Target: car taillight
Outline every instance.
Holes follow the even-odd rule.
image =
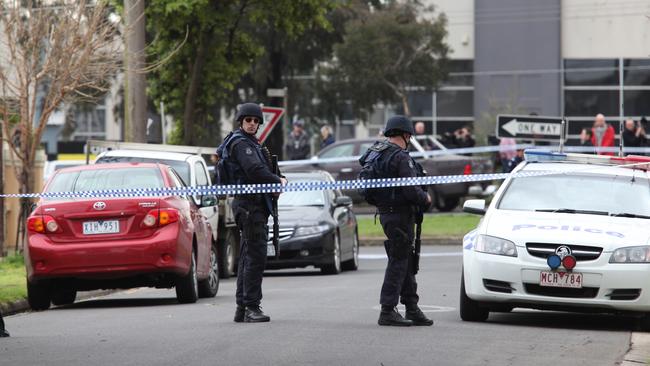
[[[28,231],[33,232],[40,233],[44,233],[45,229],[44,219],[40,216],[30,216],[27,221],[27,225]]]
[[[164,208],[162,209],[154,209],[149,211],[143,220],[142,225],[144,227],[153,227],[157,225],[162,226],[178,221],[179,217],[179,213],[176,209],[168,208]]]
[[[27,225],[28,231],[39,233],[46,233],[44,232],[53,233],[59,233],[63,231],[60,226],[53,217],[48,215],[42,216],[33,216],[28,218]]]
[[[160,209],[159,220],[159,224],[162,226],[178,221],[179,217],[178,211],[174,209],[170,209],[169,208],[165,209]]]
[[[466,175],[471,175],[472,173],[472,168],[471,164],[466,164],[464,168],[463,174]]]

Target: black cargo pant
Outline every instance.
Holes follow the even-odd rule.
[[[262,297],[262,280],[267,258],[268,220],[270,214],[263,201],[257,201],[235,198],[233,201],[232,207],[236,223],[240,231],[241,240],[240,243],[240,255],[238,267],[236,297],[236,302],[238,305],[255,306],[260,304]]]
[[[415,218],[412,212],[409,211],[405,212],[380,214],[380,222],[385,234],[388,239],[384,243],[388,259],[384,280],[381,291],[380,300],[380,305],[392,306],[396,306],[401,298],[401,303],[405,305],[417,304],[419,300],[417,293],[417,285],[414,272],[413,252],[414,248],[413,245]]]

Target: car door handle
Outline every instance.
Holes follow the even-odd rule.
[[[350,173],[354,170],[351,168],[342,168],[340,171],[340,173]]]

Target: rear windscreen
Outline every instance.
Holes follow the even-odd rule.
[[[128,189],[143,188],[161,188],[165,186],[159,169],[155,168],[137,168],[102,169],[86,170],[60,173],[55,176],[46,189],[46,193],[63,192],[79,192],[93,190]]]
[[[188,163],[184,161],[180,161],[135,157],[107,156],[103,156],[94,163],[103,163],[126,162],[158,163],[170,166],[177,172],[187,186],[191,183],[190,176],[190,168]]]

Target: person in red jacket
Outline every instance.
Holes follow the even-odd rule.
[[[596,147],[596,150],[599,155],[615,155],[614,152],[609,152],[601,151],[600,147],[614,147],[615,132],[613,127],[607,123],[603,114],[597,114],[595,118],[592,130],[593,134],[591,140],[593,146]]]

